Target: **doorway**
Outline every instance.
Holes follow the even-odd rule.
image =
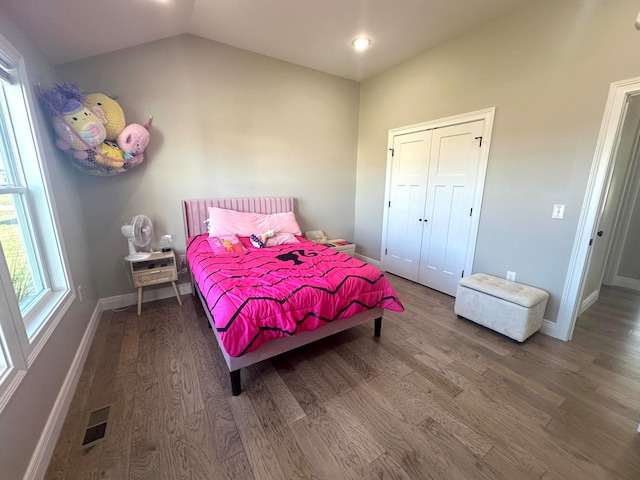
[[[640,231],[640,220],[636,203],[638,196],[638,164],[639,148],[638,135],[640,123],[640,94],[628,97],[623,119],[614,150],[611,169],[612,173],[607,188],[606,198],[596,229],[596,236],[593,241],[591,256],[585,277],[579,312],[579,316],[598,299],[602,285],[620,286],[640,290],[638,283],[640,276],[640,258],[636,253],[637,242]]]
[[[550,334],[555,337],[566,341],[571,339],[576,320],[581,307],[581,301],[585,291],[587,276],[593,256],[592,244],[599,238],[599,227],[611,184],[616,161],[616,155],[630,99],[640,93],[640,77],[611,84],[593,162],[591,174],[589,179],[570,262],[557,320]]]
[[[489,150],[494,109],[485,110],[396,129],[390,131],[381,257],[383,269],[455,297],[458,281],[466,273],[471,274]]]

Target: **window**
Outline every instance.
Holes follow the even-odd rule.
[[[40,154],[40,139],[34,113],[35,96],[32,94],[22,56],[0,35],[0,310],[0,411],[13,386],[20,380],[46,341],[74,298],[57,226],[56,217],[48,191],[46,172]]]

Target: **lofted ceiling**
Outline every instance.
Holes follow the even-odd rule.
[[[2,0],[2,6],[18,25],[41,49],[50,60],[56,65],[184,33],[188,33],[247,50],[357,81],[364,80],[424,51],[431,47],[534,0],[106,0]],[[351,40],[361,34],[372,39],[370,49],[357,53],[351,46]]]

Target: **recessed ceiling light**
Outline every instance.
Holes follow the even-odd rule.
[[[372,41],[368,38],[364,37],[356,37],[352,42],[353,47],[357,50],[360,51],[364,50],[370,46],[371,42]]]

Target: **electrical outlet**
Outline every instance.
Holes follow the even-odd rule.
[[[180,263],[178,270],[180,274],[186,274],[188,270],[187,264],[186,261],[186,255],[179,255],[179,265]]]
[[[506,279],[510,281],[515,281],[516,279],[516,272],[511,271],[507,271],[506,275]]]
[[[77,288],[76,286],[79,302],[83,302],[83,296],[82,289],[82,285],[77,285]]]

